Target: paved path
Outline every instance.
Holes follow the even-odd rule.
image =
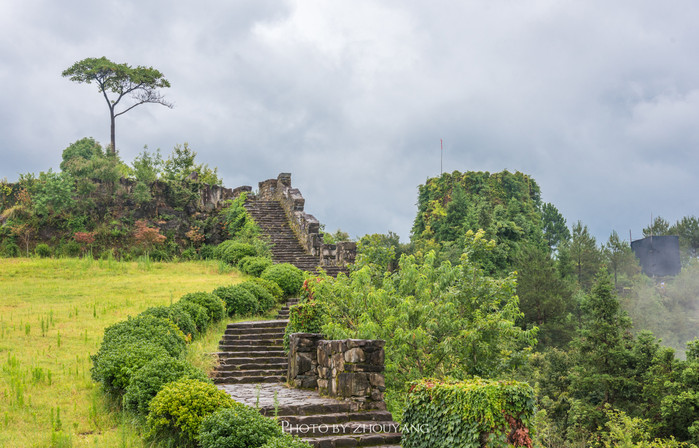
[[[288,387],[284,384],[276,383],[264,383],[262,384],[222,384],[218,385],[219,389],[226,391],[234,400],[252,407],[264,408],[273,407],[275,403],[274,397],[276,392],[277,398],[277,403],[279,407],[320,405],[332,405],[337,404],[339,400],[320,396],[316,391],[296,389]]]

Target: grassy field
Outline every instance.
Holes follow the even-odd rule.
[[[241,281],[237,273],[221,272],[218,263],[195,262],[185,263],[124,263],[110,260],[72,259],[0,259],[0,447],[143,447],[142,442],[130,422],[121,422],[90,376],[90,356],[96,352],[101,341],[104,328],[155,305],[169,305],[187,292],[210,291],[219,286]],[[211,362],[202,353],[214,351],[226,322],[208,332],[208,336],[191,345],[188,355],[196,364],[205,367]]]

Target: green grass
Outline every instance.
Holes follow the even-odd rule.
[[[144,447],[143,443],[130,422],[124,422],[90,377],[90,356],[96,352],[102,339],[104,328],[153,306],[170,304],[187,292],[206,291],[240,281],[239,274],[222,268],[217,262],[161,263],[80,259],[0,259],[0,447]],[[225,322],[219,324],[200,340],[192,343],[187,357],[203,369],[211,368],[213,361],[204,353],[214,351],[225,326]]]

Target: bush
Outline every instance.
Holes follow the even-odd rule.
[[[282,302],[284,299],[284,293],[280,286],[276,282],[260,278],[253,278],[248,281],[261,285],[270,292],[277,302]]]
[[[227,311],[229,316],[239,315],[244,316],[257,314],[259,310],[259,303],[254,295],[245,288],[239,285],[231,285],[233,286],[219,287],[212,292],[225,302]]]
[[[196,260],[200,257],[197,253],[196,249],[190,247],[182,251],[180,258],[184,261],[189,261]]]
[[[194,379],[180,379],[180,380],[166,384],[151,401],[149,407],[149,413],[147,417],[148,437],[154,439],[164,436],[171,435],[178,439],[181,445],[195,446],[201,423],[204,419],[214,412],[222,408],[240,408],[245,405],[234,402],[229,395],[212,384]]]
[[[70,240],[60,245],[60,253],[65,256],[72,257],[78,257],[80,254],[82,249],[79,243],[73,240]]]
[[[2,256],[7,257],[18,257],[20,254],[20,250],[19,246],[15,243],[11,241],[5,241],[0,248],[0,252]]]
[[[165,384],[184,378],[193,379],[208,382],[206,375],[201,371],[185,361],[168,357],[152,359],[144,365],[133,375],[129,384],[126,388],[123,400],[123,404],[126,409],[144,416],[148,414],[148,406],[150,402],[157,394]]]
[[[253,245],[233,240],[228,240],[223,242],[216,247],[215,254],[216,258],[224,261],[232,265],[237,265],[241,259],[247,256],[256,256],[257,252]]]
[[[282,437],[271,439],[266,443],[259,448],[313,448],[313,445],[300,439],[300,438],[287,434],[283,434]]]
[[[258,448],[273,439],[280,438],[283,434],[282,429],[275,420],[261,415],[257,410],[247,406],[228,408],[221,409],[208,416],[201,424],[199,435],[199,440],[202,448]]]
[[[238,268],[244,273],[255,277],[259,277],[262,273],[262,272],[273,264],[272,260],[266,257],[254,256],[246,256],[240,260],[238,264]]]
[[[184,335],[175,324],[168,320],[153,316],[138,316],[115,324],[109,327],[105,330],[102,344],[98,352],[93,358],[98,357],[103,350],[107,350],[114,346],[117,346],[127,342],[136,342],[141,341],[155,344],[165,348],[170,356],[177,358],[184,354],[185,348],[185,340]]]
[[[46,244],[44,243],[40,243],[42,244],[38,244],[35,248],[35,254],[40,257],[43,258],[47,258],[51,256],[51,251],[50,247]]]
[[[283,339],[284,350],[288,352],[289,344],[289,335],[295,333],[321,333],[323,324],[325,323],[328,311],[326,307],[321,303],[313,301],[298,304],[290,307],[289,322],[286,327]]]
[[[203,260],[205,260],[214,259],[215,257],[214,253],[215,249],[214,247],[210,245],[205,244],[200,247],[199,252],[199,257]]]
[[[408,404],[403,415],[402,426],[417,429],[404,432],[401,444],[404,448],[422,448],[464,446],[483,446],[485,441],[490,446],[504,447],[513,446],[532,446],[528,428],[534,414],[535,397],[533,389],[528,384],[515,381],[498,381],[476,378],[462,382],[438,380],[426,378],[412,383],[408,397]]]
[[[189,301],[181,301],[181,300],[170,306],[172,309],[181,310],[190,315],[194,322],[198,333],[201,334],[205,332],[209,325],[210,320],[206,308],[196,303]]]
[[[161,249],[154,249],[148,254],[150,259],[151,260],[157,262],[162,262],[169,261],[170,259],[170,255],[165,251]]]
[[[122,394],[130,384],[132,378],[139,369],[153,359],[172,359],[166,350],[162,346],[146,341],[129,340],[120,344],[113,344],[105,350],[100,349],[99,355],[93,358],[92,377],[96,382],[101,382],[105,390],[111,394],[118,395]]]
[[[262,273],[261,278],[273,281],[279,285],[287,297],[293,296],[298,294],[303,284],[304,278],[303,271],[293,265],[286,263],[274,265],[268,268]]]
[[[213,294],[204,292],[188,293],[182,297],[181,296],[180,302],[189,302],[197,304],[205,308],[209,317],[212,322],[217,322],[224,318],[226,312],[224,303],[219,297]]]
[[[152,307],[147,309],[140,314],[140,316],[153,316],[171,320],[182,332],[185,336],[189,336],[189,338],[193,338],[197,333],[196,325],[190,314],[180,307],[158,306],[160,307]]]
[[[246,289],[253,294],[256,298],[258,302],[259,306],[259,312],[264,313],[268,311],[275,306],[276,302],[275,299],[269,291],[265,288],[259,284],[248,281],[238,284],[242,287]]]

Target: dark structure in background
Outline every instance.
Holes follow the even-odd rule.
[[[643,272],[647,275],[653,277],[679,275],[681,268],[680,254],[679,247],[679,236],[651,236],[639,240],[633,241],[631,247],[635,255],[639,259]]]

